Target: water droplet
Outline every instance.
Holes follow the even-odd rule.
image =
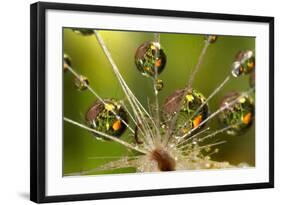
[[[63,68],[65,73],[68,69],[68,67],[71,67],[72,62],[70,56],[66,54],[64,54],[64,63]]]
[[[210,43],[215,43],[217,41],[218,37],[217,35],[206,35],[205,37],[205,41],[208,41]]]
[[[114,136],[119,137],[124,133],[126,129],[126,125],[124,122],[128,123],[128,115],[124,108],[122,106],[117,100],[113,99],[106,99],[104,100],[105,104],[101,101],[97,101],[90,107],[86,113],[86,120],[90,126],[99,131]]]
[[[88,78],[82,75],[80,75],[79,78],[77,77],[74,78],[74,82],[76,87],[79,91],[83,91],[87,89],[89,84],[89,80],[87,79]]]
[[[155,81],[155,85],[154,85],[156,90],[159,92],[160,91],[163,89],[164,85],[163,81],[160,79],[156,79]]]
[[[137,49],[135,55],[135,63],[137,67],[137,68],[143,75],[148,76],[154,77],[156,74],[155,70],[156,72],[157,70],[157,74],[160,74],[163,70],[165,66],[166,62],[166,56],[163,49],[162,49],[160,44],[157,42],[149,41],[140,45]]]
[[[250,73],[254,70],[255,66],[255,59],[254,52],[250,50],[246,50],[248,51],[239,51],[236,55],[235,60],[232,65],[232,74],[234,77],[238,77],[242,75],[244,75]]]
[[[94,30],[92,29],[78,28],[74,28],[76,29],[72,29],[72,31],[80,35],[87,36],[93,35],[94,34]]]
[[[192,129],[198,127],[198,126],[202,127],[204,126],[200,124],[208,117],[209,112],[209,108],[207,103],[205,103],[206,99],[201,93],[196,90],[191,88],[192,89],[189,89],[184,98],[185,99],[182,99],[184,94],[185,94],[185,90],[183,89],[179,89],[175,91],[169,96],[166,99],[164,103],[163,109],[165,118],[169,118],[174,115],[175,115],[176,111],[179,109],[179,116],[177,122],[176,122],[178,130],[183,131],[186,133]],[[183,100],[182,106],[178,109],[182,101]]]
[[[252,98],[248,95],[243,95],[243,97],[240,93],[236,92],[231,92],[225,96],[221,104],[221,107],[224,107],[225,105],[229,105],[227,108],[222,111],[219,115],[219,121],[223,124],[227,126],[233,126],[225,132],[229,133],[227,134],[233,135],[237,135],[241,133],[251,126],[252,122],[254,118],[254,102]]]

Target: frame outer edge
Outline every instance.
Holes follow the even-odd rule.
[[[274,77],[274,21],[274,17],[271,17],[269,21],[269,71],[270,72],[269,79],[269,129],[269,178],[269,183],[272,188],[274,188],[274,176],[275,172],[274,167],[274,105]]]
[[[45,106],[45,6],[40,2],[38,2],[30,5],[30,74],[30,200],[37,203],[45,202],[46,197],[45,192],[45,186],[46,188],[45,179],[45,111],[46,113]]]
[[[274,188],[274,17],[238,15],[194,12],[150,9],[102,6],[93,5],[73,4],[42,2],[38,2],[30,5],[30,200],[37,203],[70,201],[117,198],[132,197],[138,197],[162,195],[211,192],[252,189],[269,188]],[[45,101],[46,97],[45,54],[45,37],[46,9],[70,10],[75,11],[92,11],[110,13],[141,14],[146,15],[173,16],[206,19],[230,20],[268,23],[270,32],[269,39],[269,54],[270,58],[269,67],[270,72],[269,93],[270,102],[269,113],[269,177],[269,182],[250,184],[245,184],[184,188],[152,190],[144,190],[124,192],[118,192],[98,193],[52,196],[46,196],[46,152],[46,145],[45,141],[46,135],[45,117],[46,112]]]
[[[37,32],[38,28],[37,27],[38,5],[33,3],[30,7],[30,200],[36,202],[37,202],[38,198],[38,192],[37,194],[38,187],[37,156],[37,46],[38,48],[37,41]]]

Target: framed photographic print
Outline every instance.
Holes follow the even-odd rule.
[[[265,188],[273,188],[274,182],[274,17],[221,14],[88,5],[39,2],[31,5],[31,200],[39,203],[48,202],[145,196]]]

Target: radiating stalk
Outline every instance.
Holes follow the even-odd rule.
[[[175,127],[176,122],[178,118],[180,109],[182,106],[184,102],[184,98],[188,92],[191,87],[195,77],[200,68],[201,65],[203,61],[203,59],[205,55],[210,44],[209,39],[207,40],[206,40],[203,48],[201,52],[197,63],[192,73],[184,90],[184,92],[181,100],[176,110],[175,114],[172,118],[169,128],[169,130],[165,138],[167,139],[165,143],[166,145],[168,144],[170,139],[171,139],[171,133],[172,131]],[[210,36],[208,37],[210,38]]]
[[[186,143],[192,140],[200,135],[204,133],[210,129],[210,127],[206,127],[208,128],[204,129],[201,131],[195,134],[189,138],[185,139],[187,140],[182,141],[176,145],[180,147],[180,149],[181,149],[189,145],[184,143]]]
[[[202,142],[206,140],[207,139],[214,137],[216,135],[226,131],[234,127],[235,126],[237,125],[230,125],[228,126],[223,128],[215,131],[212,133],[206,136],[204,136],[204,137],[199,139],[200,142]]]
[[[143,114],[143,111],[151,118],[147,112],[140,104],[127,85],[120,73],[118,68],[113,59],[110,52],[109,51],[104,42],[98,31],[95,30],[95,35],[102,49],[110,63],[115,74],[127,98],[131,106],[138,121],[144,126],[144,130],[143,131],[147,134],[145,135],[151,146],[152,144],[153,146],[152,138],[153,134]]]
[[[154,72],[155,74],[153,80],[153,86],[155,98],[155,102],[156,122],[156,132],[157,145],[159,145],[161,141],[160,130],[159,132],[160,127],[160,123],[159,106],[158,92],[157,88],[158,70],[156,66],[154,64]],[[160,34],[158,33],[154,33],[154,41],[159,44],[160,44]],[[154,56],[156,60],[157,54],[157,49]]]
[[[94,133],[104,137],[108,139],[116,142],[130,149],[134,150],[143,154],[147,154],[149,152],[145,150],[143,150],[128,143],[118,138],[107,134],[94,129],[88,127],[82,124],[72,120],[66,117],[64,117],[64,121],[65,121],[77,126],[86,130]]]
[[[208,148],[222,144],[226,143],[228,141],[223,140],[225,141],[221,141],[214,143],[202,146],[199,147],[200,151],[202,149]]]

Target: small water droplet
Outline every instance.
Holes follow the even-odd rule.
[[[88,78],[82,75],[78,76],[80,77],[75,77],[74,82],[74,83],[76,87],[79,91],[83,91],[87,89],[89,85],[89,81]]]
[[[240,51],[236,54],[235,61],[233,62],[231,71],[233,76],[235,77],[239,77],[239,76],[251,73],[255,68],[255,59],[254,52],[251,50],[247,50],[245,51]]]
[[[205,35],[205,40],[209,42],[210,43],[215,43],[217,41],[218,37],[217,35],[207,35],[206,37]]]
[[[163,89],[164,85],[163,81],[160,79],[156,79],[155,81],[155,85],[154,85],[156,90],[159,92],[160,91]]]
[[[140,45],[137,49],[135,55],[135,63],[137,67],[138,70],[145,76],[149,76],[153,77],[157,74],[155,72],[156,70],[159,75],[163,70],[165,66],[166,62],[166,56],[163,49],[159,43],[157,42],[149,41]]]

